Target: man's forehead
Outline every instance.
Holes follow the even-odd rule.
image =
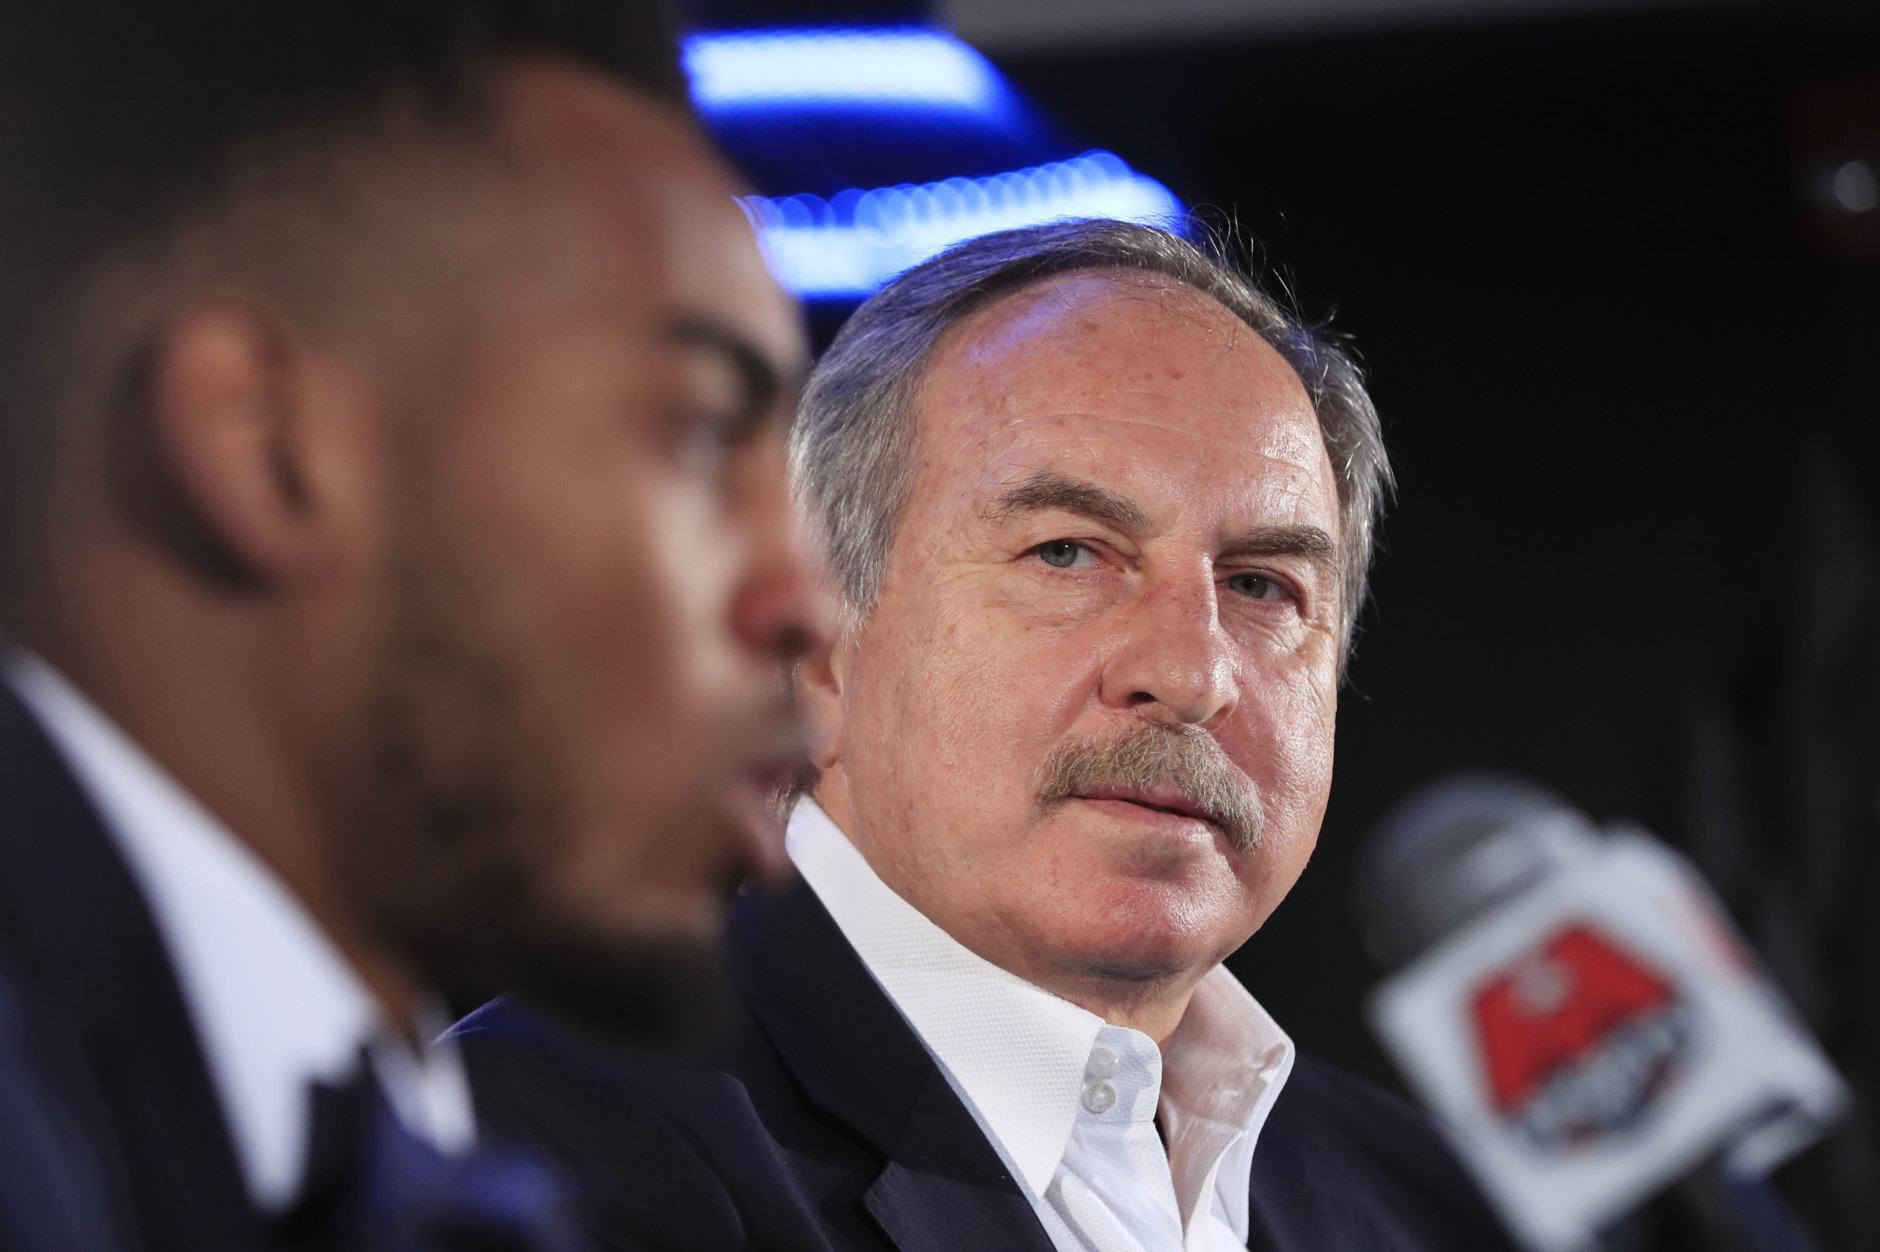
[[[917,410],[921,441],[930,457],[968,453],[989,461],[1025,444],[1097,441],[1113,454],[1117,446],[1171,440],[1219,444],[1217,456],[1278,456],[1289,461],[1317,463],[1324,450],[1310,398],[1293,369],[1275,349],[1215,299],[1171,280],[1095,271],[1070,275],[1021,291],[963,321],[938,345],[923,380]]]
[[[950,332],[936,356],[956,352],[981,367],[1041,352],[1062,352],[1104,330],[1152,325],[1176,332],[1179,338],[1210,346],[1213,351],[1228,351],[1238,344],[1246,328],[1237,316],[1208,294],[1164,275],[1105,269],[1069,272],[1030,284],[975,312]]]
[[[1173,403],[1210,406],[1254,419],[1267,412],[1311,413],[1311,403],[1297,375],[1277,351],[1228,309],[1204,293],[1160,276],[1091,270],[1058,277],[1021,290],[972,315],[941,337],[922,381],[920,408],[939,425],[994,425],[1011,417],[1035,417],[1054,405],[1064,412],[1111,413],[1135,397],[1165,396]],[[951,437],[973,437],[969,429],[954,429]]]
[[[982,457],[962,457],[963,467],[945,488],[955,504],[994,526],[1024,515],[1055,511],[1095,518],[1126,533],[1145,538],[1175,529],[1206,531],[1225,538],[1267,524],[1315,525],[1336,539],[1340,525],[1322,446],[1299,439],[1261,445],[1248,440],[1235,445],[1172,444],[1159,452],[1130,455],[1118,449],[1126,441],[1099,437],[1100,425],[1071,418],[1061,423],[1065,438],[1016,438]]]
[[[580,66],[550,58],[522,58],[506,66],[499,78],[504,138],[526,177],[580,241],[578,265],[594,280],[595,289],[645,304],[644,313],[661,320],[706,318],[733,330],[756,347],[781,374],[794,375],[805,352],[796,308],[770,277],[747,219],[734,201],[735,179],[691,120],[673,107]]]
[[[498,130],[524,164],[549,166],[602,181],[624,176],[630,184],[646,168],[686,169],[705,175],[709,159],[693,124],[680,110],[627,84],[564,58],[544,55],[510,57],[491,72]]]

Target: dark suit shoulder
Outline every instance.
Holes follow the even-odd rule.
[[[5,1148],[22,1152],[35,1135],[74,1195],[100,1196],[83,1202],[117,1223],[126,1238],[156,1252],[260,1248],[265,1234],[246,1189],[191,1017],[145,898],[84,791],[47,735],[8,683],[0,680],[0,958],[12,995],[0,1062],[17,1085],[0,1095],[0,1122],[12,1135]],[[61,1204],[59,1185],[38,1196],[22,1168],[0,1200],[11,1220],[28,1208]],[[107,1235],[36,1246],[109,1247]],[[14,1159],[0,1150],[0,1167]]]
[[[783,1151],[757,1114],[743,1080],[728,1071],[640,1064],[576,1039],[541,1014],[500,999],[470,1015],[454,1031],[469,1071],[480,1124],[491,1138],[515,1140],[551,1153],[568,1169],[592,1213],[592,1230],[601,1246],[612,1249],[767,1249],[820,1252],[828,1247],[793,1175],[778,1158]]]
[[[126,1191],[101,1143],[97,1112],[84,1097],[85,1082],[73,1073],[71,1043],[32,1002],[4,964],[0,962],[0,1128],[0,1250],[19,1252],[53,1248],[85,1249],[89,1252],[124,1252],[135,1247],[122,1204]]]
[[[1514,1247],[1481,1193],[1427,1113],[1330,1064],[1302,1054],[1275,1105],[1255,1151],[1252,1186],[1255,1233],[1249,1247],[1297,1248],[1327,1246],[1313,1224],[1326,1223],[1341,1230],[1342,1247],[1463,1252]],[[1268,1229],[1264,1244],[1258,1228],[1264,1223]]]
[[[632,1068],[575,1044],[528,1010],[500,1000],[480,1008],[454,1029],[471,1081],[480,1129],[488,1138],[528,1144],[558,1157],[594,1218],[594,1231],[603,1247],[618,1249],[721,1249],[747,1246],[742,1222],[724,1186],[682,1135],[640,1094]]]

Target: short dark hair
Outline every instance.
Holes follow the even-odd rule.
[[[534,53],[568,59],[683,111],[690,105],[667,7],[658,0],[5,0],[0,5],[0,546],[16,545],[54,434],[50,413],[85,362],[73,360],[59,338],[82,288],[122,253],[156,245],[223,209],[253,156],[370,135],[394,100],[417,104],[425,119],[451,123],[475,116],[488,69],[505,59]]]

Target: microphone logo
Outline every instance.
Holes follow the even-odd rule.
[[[1555,1151],[1585,1150],[1639,1125],[1658,1104],[1688,1060],[1692,1040],[1691,1013],[1672,981],[1587,921],[1571,921],[1478,984],[1469,1001],[1492,1108],[1539,1148]]]

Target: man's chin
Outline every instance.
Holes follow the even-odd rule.
[[[603,943],[568,941],[537,946],[516,969],[513,990],[528,1001],[549,1011],[597,1045],[643,1060],[681,1063],[702,1053],[729,1019],[733,994],[723,947],[714,930],[710,937],[697,934],[650,934]]]
[[[1210,917],[1190,893],[1156,881],[1145,882],[1120,876],[1103,883],[1082,915],[1094,924],[1069,931],[1055,926],[1048,945],[1056,951],[1056,964],[1077,971],[1084,977],[1121,983],[1153,983],[1188,977],[1215,964],[1237,944],[1225,917]]]
[[[1082,978],[1104,983],[1152,985],[1181,980],[1193,976],[1197,966],[1212,964],[1211,955],[1164,942],[1160,936],[1148,936],[1137,942],[1115,941],[1096,943],[1068,951],[1059,958],[1059,964]]]

